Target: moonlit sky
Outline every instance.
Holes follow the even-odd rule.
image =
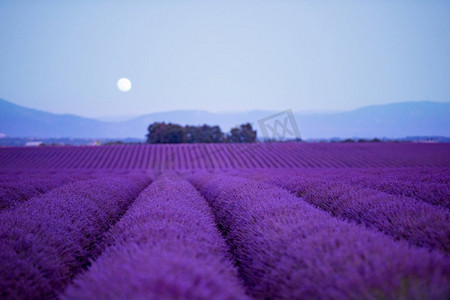
[[[17,1],[1,0],[0,8],[0,98],[28,107],[58,113],[71,113],[90,117],[139,114],[179,109],[200,109],[212,111],[283,110],[290,108],[296,111],[327,110],[346,110],[372,104],[423,100],[450,101],[450,1],[197,1]],[[132,81],[132,90],[124,93],[117,89],[117,80],[124,76]]]

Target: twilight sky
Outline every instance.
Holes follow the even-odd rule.
[[[346,110],[372,104],[423,100],[450,101],[450,1],[264,1],[260,0],[222,1],[56,1],[42,0],[38,1],[2,0],[0,4],[0,98],[25,106],[57,113],[72,113],[85,116],[137,115],[152,112],[180,109],[202,109],[212,111],[238,111],[259,109],[307,111],[314,110]],[[128,92],[119,91],[116,84],[122,76],[132,81],[132,89]]]

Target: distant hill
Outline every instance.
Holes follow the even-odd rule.
[[[233,126],[247,122],[253,123],[255,128],[261,132],[257,121],[277,113],[273,111],[261,111],[214,113],[198,110],[174,111],[149,114],[123,121],[103,121],[66,114],[60,115],[23,107],[0,99],[0,136],[4,134],[9,137],[49,137],[56,138],[60,137],[83,138],[144,138],[149,124],[159,121],[196,125],[205,124],[220,125],[223,131],[227,131]],[[399,138],[409,136],[450,136],[450,103],[424,101],[420,102],[407,102],[363,107],[352,111],[333,113],[294,113],[302,138],[331,138],[335,137],[346,138]]]
[[[0,100],[0,132],[8,136],[19,137],[83,137],[100,137],[107,133],[110,124],[92,119],[80,117],[75,115],[61,115],[49,113],[33,109],[23,107],[4,100]]]
[[[369,138],[376,137],[399,138],[409,136],[450,136],[450,102],[444,103],[440,102],[422,101],[420,102],[408,102],[369,106],[363,107],[352,111],[329,114],[317,114],[297,117],[302,134],[308,137],[364,137]]]

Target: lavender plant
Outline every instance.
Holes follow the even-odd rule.
[[[119,176],[72,183],[56,189],[39,197],[35,197],[15,208],[0,212],[0,235],[1,239],[0,250],[0,283],[1,299],[22,299],[51,298],[66,285],[71,278],[84,267],[88,266],[88,258],[96,253],[97,249],[96,245],[101,238],[103,233],[116,221],[134,199],[141,189],[149,182],[145,176],[129,178],[125,176]]]
[[[450,295],[450,261],[438,252],[412,247],[404,242],[394,240],[383,234],[369,230],[362,226],[343,221],[313,207],[284,190],[271,185],[245,179],[220,175],[201,174],[194,176],[190,179],[208,201],[213,210],[216,220],[232,250],[248,289],[255,298],[296,299],[302,298],[313,299],[371,299],[375,298],[402,299],[444,299]]]
[[[243,299],[247,298],[237,276],[237,272],[233,266],[225,244],[214,224],[214,217],[206,202],[188,182],[169,172],[165,172],[158,179],[142,192],[124,216],[108,233],[106,239],[108,246],[99,259],[95,261],[87,272],[78,277],[66,291],[61,299],[110,299],[114,298],[127,299]]]

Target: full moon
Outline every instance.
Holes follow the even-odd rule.
[[[123,92],[126,92],[130,90],[131,88],[131,81],[127,78],[122,78],[118,80],[117,85],[118,89]]]

